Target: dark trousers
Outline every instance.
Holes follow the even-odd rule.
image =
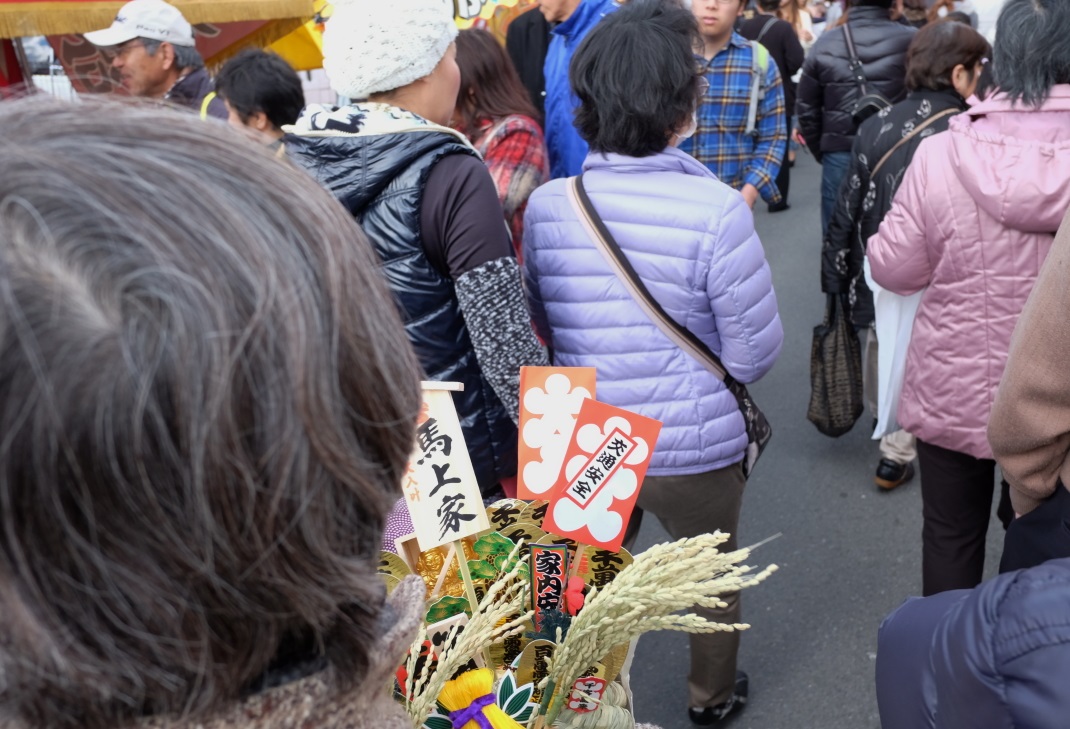
[[[787,115],[788,142],[786,146],[784,155],[779,173],[775,179],[775,183],[781,195],[782,201],[785,205],[788,201],[788,195],[790,184],[790,156],[792,133],[792,117],[790,109]]]
[[[851,157],[851,152],[827,152],[822,155],[822,181],[821,186],[822,206],[821,210],[822,216],[822,236],[824,236],[833,213],[843,179],[846,175]]]
[[[646,477],[625,538],[625,547],[630,548],[636,538],[645,510],[653,513],[673,539],[688,538],[720,530],[731,535],[730,539],[718,548],[722,554],[737,550],[737,533],[746,481],[740,463],[722,469],[693,475]],[[733,694],[740,637],[739,631],[706,634],[691,634],[690,642],[689,706],[697,708],[713,707],[727,701]],[[695,607],[693,612],[711,621],[731,625],[742,622],[739,592],[718,596],[725,603],[724,607]]]
[[[924,442],[920,438],[917,442],[923,505],[922,559],[923,579],[923,594],[927,596],[948,590],[973,587],[981,583],[984,564],[986,536],[991,514],[996,462],[990,459],[980,459]]]
[[[1053,495],[1032,511],[1013,521],[1007,531],[1000,567],[1000,573],[1036,566],[1050,559],[1070,557],[1070,493],[1059,481]]]

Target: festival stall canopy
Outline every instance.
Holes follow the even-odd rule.
[[[110,92],[119,90],[107,53],[86,41],[80,34],[109,26],[124,2],[111,0],[0,0],[0,39],[39,34],[47,36],[75,89],[81,92]],[[266,46],[301,28],[314,14],[315,0],[172,0],[194,26],[198,50],[210,66],[220,64],[240,49],[251,46]]]
[[[535,0],[455,0],[455,20],[459,28],[464,29],[473,27],[486,28],[504,44],[507,26],[514,18],[534,5]],[[323,24],[312,20],[306,25],[271,45],[270,49],[284,58],[297,70],[302,71],[322,68],[322,38]],[[330,4],[324,0],[317,0],[316,9],[317,16],[329,18]]]
[[[76,34],[107,27],[125,2],[112,0],[0,0],[0,38],[42,35],[48,36]],[[179,8],[188,21],[195,25],[204,23],[215,24],[242,21],[271,21],[286,18],[302,18],[306,20],[313,16],[313,0],[172,0],[172,4]]]

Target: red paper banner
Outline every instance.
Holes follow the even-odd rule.
[[[571,538],[580,543],[614,551],[620,548],[661,428],[661,422],[589,399],[583,401],[560,476],[549,499],[550,503],[543,525],[547,532]]]

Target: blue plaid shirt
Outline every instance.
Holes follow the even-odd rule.
[[[787,129],[783,84],[776,64],[770,56],[765,77],[760,86],[766,91],[758,105],[755,136],[746,134],[753,70],[752,49],[748,41],[734,32],[727,46],[710,59],[697,56],[709,87],[697,112],[698,125],[694,136],[679,147],[703,163],[722,181],[738,190],[748,183],[754,186],[767,203],[778,203],[782,197],[774,182],[786,153]]]

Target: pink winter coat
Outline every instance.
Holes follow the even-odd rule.
[[[1012,332],[1054,238],[1054,234],[1070,206],[1070,85],[1057,85],[1041,109],[1011,105],[1004,97],[992,97],[951,120],[949,131],[922,141],[895,197],[893,207],[866,248],[874,279],[882,286],[903,296],[926,288],[913,328],[898,416],[901,426],[925,442],[980,458],[993,458],[986,436],[987,421],[1007,357]]]

